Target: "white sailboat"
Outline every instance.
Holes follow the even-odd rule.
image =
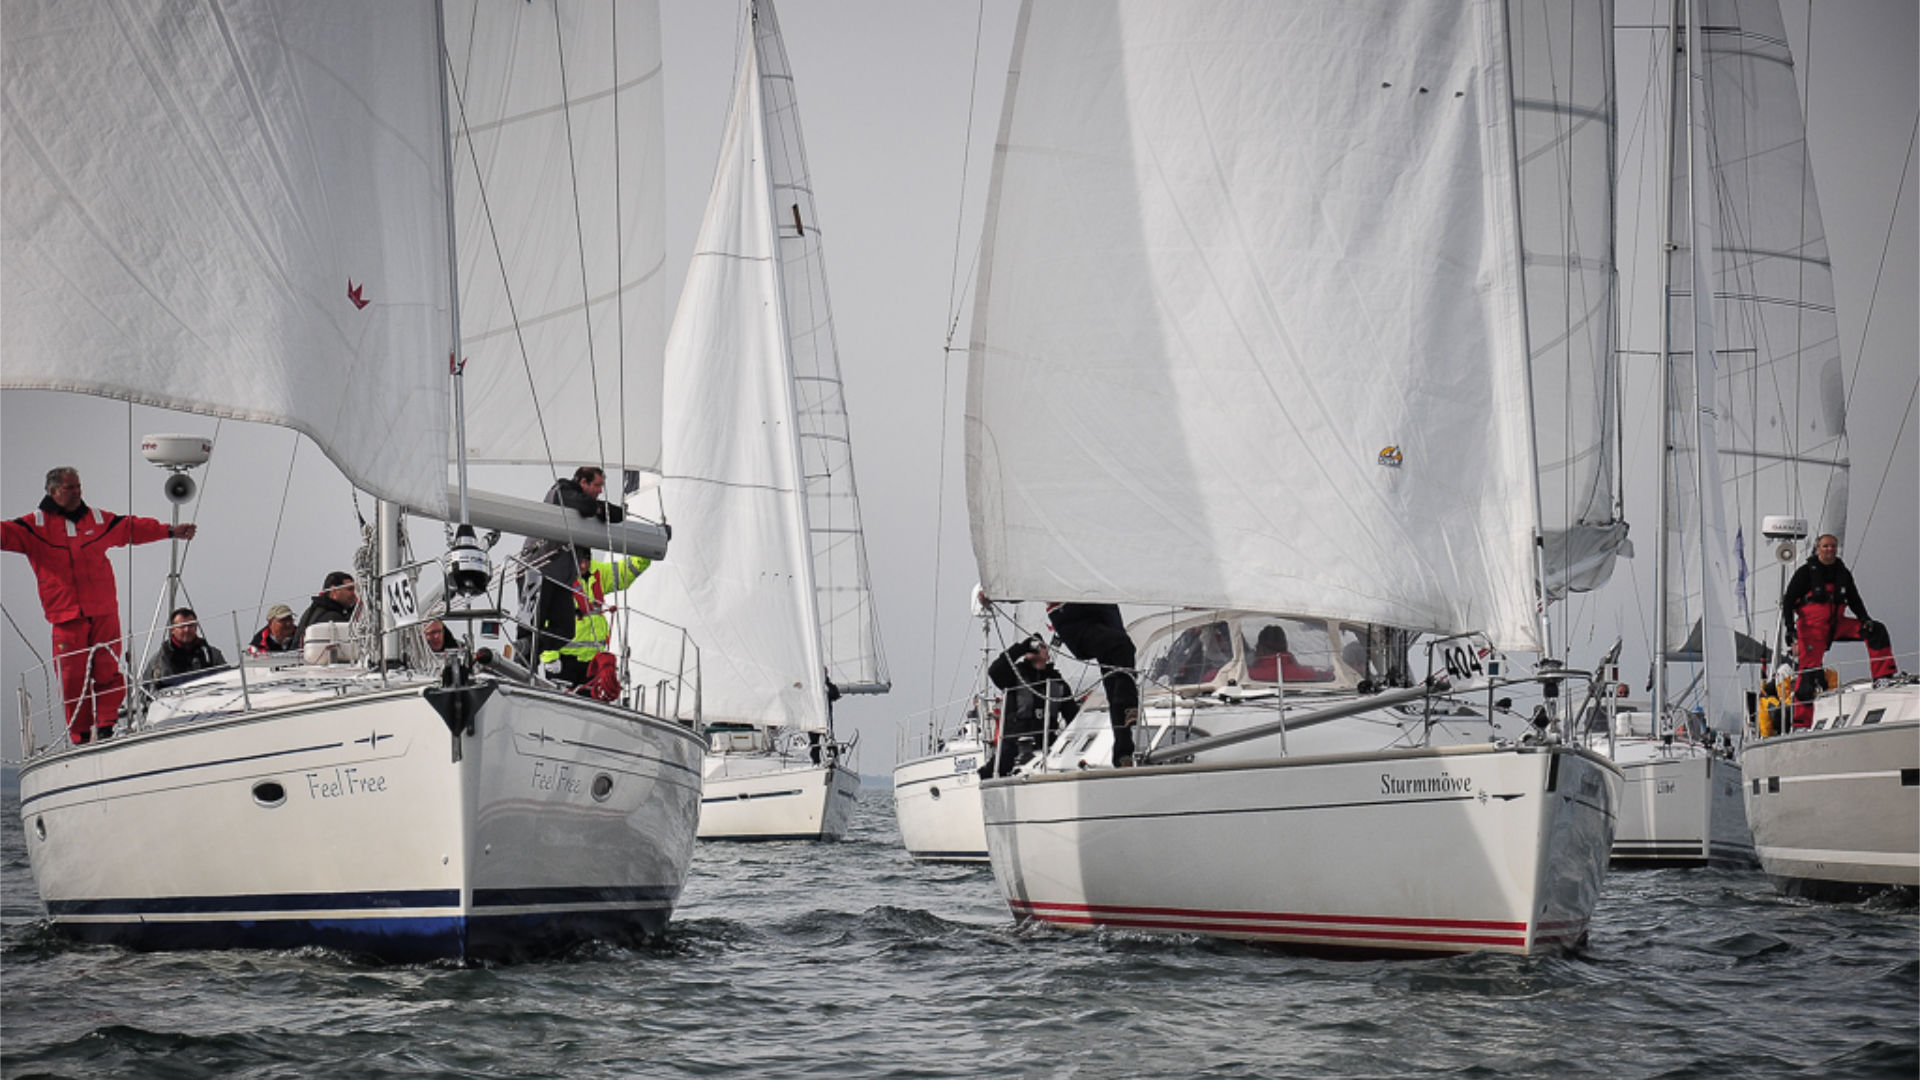
[[[884,693],[890,686],[873,605],[822,248],[790,70],[772,4],[756,0],[707,211],[667,345],[665,446],[669,463],[658,500],[690,542],[628,590],[628,604],[689,630],[700,651],[699,704],[709,734],[699,834],[703,839],[839,839],[848,826],[860,783],[850,744],[835,740],[828,687],[841,694]],[[672,670],[683,647],[678,636],[642,627],[628,640],[635,655]]]
[[[652,357],[659,337],[661,111],[657,9],[592,1],[515,4],[261,1],[211,8],[170,2],[111,12],[50,2],[9,5],[5,43],[4,386],[74,391],[292,427],[308,434],[359,489],[428,517],[661,556],[663,531],[634,521],[587,536],[556,507],[467,491],[466,457],[657,468],[658,385],[620,361]],[[392,959],[517,957],[595,938],[636,941],[663,930],[685,879],[698,809],[700,737],[685,724],[554,688],[485,647],[440,657],[425,650],[416,590],[440,585],[440,567],[404,561],[397,515],[382,508],[378,568],[363,565],[362,595],[383,598],[311,659],[267,656],[162,692],[109,741],[66,747],[57,692],[25,711],[20,803],[35,881],[56,926],[79,938],[143,948],[332,946]],[[488,562],[465,528],[450,557],[447,623],[470,637],[500,631],[499,595],[483,592]],[[456,354],[476,366],[476,392],[463,415],[459,373]],[[597,217],[593,228],[562,228],[575,211]]]
[[[1626,532],[1608,502],[1612,264],[1610,5],[1578,3],[1117,3],[1022,8],[996,157],[970,355],[967,460],[974,549],[990,596],[1171,607],[1142,638],[1141,768],[1112,769],[1107,710],[1088,707],[1036,768],[982,785],[993,872],[1015,916],[1073,927],[1118,927],[1252,939],[1302,950],[1375,955],[1566,950],[1584,939],[1604,875],[1622,779],[1614,764],[1509,710],[1481,666],[1489,648],[1548,652],[1539,603],[1604,581]],[[1325,679],[1253,671],[1268,627],[1287,628],[1294,649],[1318,641]],[[1406,683],[1414,635],[1428,643],[1414,674],[1450,668],[1468,694]],[[1217,651],[1190,671],[1173,656],[1211,640]]]
[[[1779,57],[1759,65],[1741,20],[1772,49],[1784,49],[1776,9],[1772,36],[1752,22],[1773,0],[1703,11],[1701,4],[1680,0],[1670,6],[1665,68],[1667,113],[1662,214],[1666,232],[1658,261],[1664,310],[1660,391],[1659,517],[1652,711],[1623,715],[1588,737],[1618,762],[1627,781],[1613,853],[1615,867],[1752,866],[1754,855],[1742,800],[1743,776],[1736,754],[1745,711],[1736,665],[1765,660],[1765,650],[1736,624],[1734,565],[1738,563],[1727,525],[1728,509],[1750,494],[1756,470],[1726,467],[1762,458],[1735,456],[1733,416],[1718,389],[1731,377],[1750,389],[1772,364],[1764,310],[1780,298],[1741,289],[1786,284],[1764,266],[1791,248],[1767,253],[1752,232],[1773,227],[1764,219],[1786,211],[1740,204],[1748,180],[1768,167],[1746,154],[1760,102],[1742,92],[1760,67],[1771,69]],[[1817,347],[1838,367],[1829,282],[1827,312]],[[1714,303],[1694,305],[1698,281],[1711,281]],[[1825,279],[1824,267],[1805,266],[1800,276]],[[1774,76],[1793,83],[1790,66],[1782,65]],[[1676,671],[1693,677],[1676,688]]]
[[[985,669],[997,650],[993,646],[994,614],[977,588],[974,593],[974,615],[981,621],[984,641],[974,688],[958,721],[943,732],[935,723],[938,714],[929,713],[929,726],[917,744],[904,744],[897,750],[892,780],[896,822],[905,848],[912,857],[926,861],[987,862],[988,854],[979,785],[982,769],[993,762],[1001,696],[985,679]]]
[[[1694,124],[1697,154],[1711,162],[1711,184],[1694,186],[1716,243],[1695,242],[1707,261],[1692,260],[1694,280],[1711,274],[1714,303],[1693,308],[1712,334],[1716,364],[1703,370],[1699,396],[1714,395],[1723,499],[1736,539],[1718,550],[1734,553],[1703,574],[1736,631],[1769,642],[1774,676],[1792,672],[1792,651],[1783,640],[1786,613],[1757,572],[1772,556],[1781,564],[1780,587],[1806,549],[1799,543],[1827,532],[1846,539],[1849,509],[1847,400],[1831,264],[1808,152],[1793,63],[1776,0],[1695,0],[1687,5],[1687,39],[1699,43],[1690,77],[1700,102]],[[1791,699],[1770,703],[1783,733],[1770,737],[1749,736],[1739,751],[1745,818],[1761,868],[1783,893],[1847,899],[1894,888],[1920,889],[1920,684],[1908,675],[1886,680],[1852,677],[1815,699],[1811,729],[1793,732],[1784,721]],[[1745,726],[1736,694],[1724,694],[1715,725],[1735,732]],[[1709,662],[1707,683],[1732,685],[1732,647],[1718,667]]]

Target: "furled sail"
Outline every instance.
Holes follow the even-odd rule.
[[[665,333],[664,115],[658,7],[655,3],[573,0],[515,3],[445,0],[463,356],[465,360],[468,457],[476,462],[582,465],[659,470],[661,354]]]
[[[1732,618],[1732,550],[1727,535],[1721,485],[1716,311],[1713,304],[1698,303],[1699,291],[1712,288],[1717,244],[1715,202],[1712,187],[1712,108],[1705,89],[1708,75],[1704,51],[1688,47],[1674,50],[1673,138],[1669,156],[1668,315],[1665,373],[1668,410],[1664,485],[1667,529],[1662,615],[1666,643],[1686,641],[1695,621],[1704,629],[1694,642],[1703,671],[1703,710],[1716,729],[1739,731],[1743,709],[1739,697]],[[1685,42],[1703,38],[1697,3],[1686,3]]]
[[[1515,116],[1518,85],[1548,123],[1606,127],[1606,89],[1542,110],[1545,81],[1511,69],[1505,3],[1117,3],[1027,6],[1022,11],[996,156],[970,353],[967,449],[972,536],[985,587],[994,597],[1159,603],[1307,612],[1426,630],[1484,630],[1502,647],[1537,648],[1535,533],[1539,525],[1528,356],[1579,353],[1582,368],[1606,359],[1608,236],[1522,248],[1522,219],[1534,217],[1547,149],[1584,163],[1599,143],[1555,143]],[[1529,336],[1527,305],[1538,294],[1522,252],[1582,268],[1576,295]],[[1581,229],[1607,230],[1608,161],[1546,208]],[[1593,518],[1603,480],[1575,471],[1571,451],[1552,460],[1576,522]],[[1604,406],[1602,377],[1582,372],[1563,381]],[[1566,42],[1521,35],[1514,48],[1563,48]],[[1606,69],[1602,60],[1583,58],[1583,79]]]
[[[1778,582],[1761,572],[1773,559],[1759,528],[1763,515],[1804,517],[1815,531],[1845,535],[1848,467],[1844,391],[1831,270],[1807,153],[1791,58],[1775,0],[1698,0],[1689,6],[1689,36],[1700,48],[1677,53],[1676,65],[1695,60],[1692,100],[1675,98],[1675,125],[1690,121],[1707,182],[1691,185],[1684,160],[1675,161],[1671,183],[1676,206],[1698,200],[1695,215],[1712,229],[1711,244],[1695,236],[1684,217],[1673,225],[1670,304],[1676,329],[1669,371],[1674,431],[1667,463],[1667,568],[1661,608],[1668,660],[1704,663],[1710,710],[1717,725],[1735,731],[1741,721],[1734,662],[1765,659],[1765,653],[1736,643],[1768,638],[1777,624]],[[1711,281],[1712,304],[1696,304],[1694,281]],[[1714,337],[1710,355],[1690,337],[1704,324]],[[1692,415],[1711,416],[1711,429],[1686,422]]]
[[[9,0],[4,38],[4,178],[0,180],[1,386],[82,392],[200,413],[283,425],[307,433],[354,484],[381,497],[444,512],[450,439],[446,367],[450,338],[439,26],[429,2],[267,0],[233,5],[154,3],[129,6]]]
[[[831,325],[790,80],[770,5],[760,0],[753,37],[746,47],[708,207],[667,345],[665,444],[670,462],[659,496],[677,530],[700,539],[677,547],[674,559],[645,574],[627,594],[630,605],[689,631],[700,649],[701,705],[705,719],[824,729],[827,725],[825,677],[845,688],[885,688],[867,581]],[[629,641],[636,655],[654,666],[676,671],[681,637],[636,622]]]

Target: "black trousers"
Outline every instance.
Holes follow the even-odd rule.
[[[1128,714],[1136,711],[1139,703],[1138,689],[1133,672],[1137,662],[1134,646],[1116,604],[1065,603],[1049,612],[1050,620],[1063,645],[1079,660],[1098,664],[1102,671],[1102,683],[1109,702],[1110,720],[1115,732],[1115,757],[1130,757],[1134,749]]]

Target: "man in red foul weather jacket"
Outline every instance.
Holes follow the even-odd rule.
[[[1793,729],[1809,728],[1813,717],[1813,699],[1825,684],[1821,675],[1827,650],[1837,641],[1865,641],[1871,661],[1870,672],[1875,679],[1891,677],[1898,672],[1886,627],[1871,618],[1850,571],[1839,557],[1839,539],[1831,533],[1818,536],[1813,555],[1792,575],[1782,600],[1782,609],[1795,621],[1788,623],[1788,642],[1798,644]],[[1850,609],[1858,618],[1846,614]]]
[[[33,513],[0,522],[0,550],[25,553],[37,577],[42,608],[52,628],[53,653],[60,677],[70,739],[75,745],[111,735],[126,688],[121,666],[121,632],[114,575],[107,557],[107,549],[177,537],[191,540],[197,529],[192,522],[175,527],[151,518],[124,516],[88,507],[83,500],[80,476],[73,467],[61,466],[47,473],[46,496]]]

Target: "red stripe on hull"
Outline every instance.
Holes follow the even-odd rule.
[[[1488,948],[1527,951],[1526,923],[1492,920],[1443,919],[1310,913],[1219,912],[1193,909],[1101,906],[1049,902],[1009,901],[1013,915],[1070,927],[1099,926],[1237,936],[1304,943],[1329,940],[1352,942],[1355,948],[1398,946],[1418,950]],[[1585,934],[1585,922],[1558,922],[1539,926],[1534,944],[1574,944]]]

